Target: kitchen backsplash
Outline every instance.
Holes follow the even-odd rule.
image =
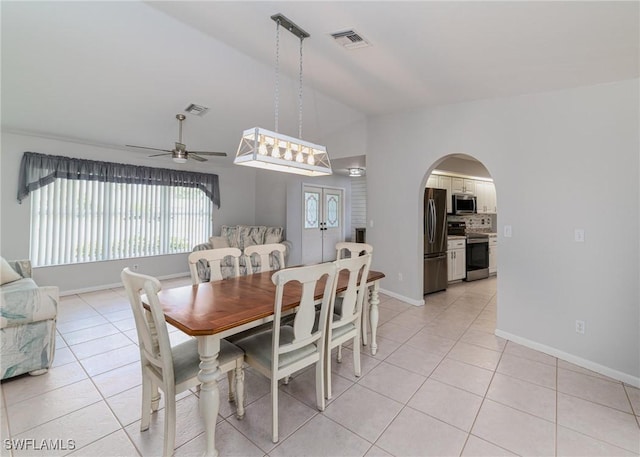
[[[476,214],[472,215],[448,215],[446,220],[458,222],[465,221],[467,231],[484,232],[495,232],[497,227],[497,216],[494,214]]]

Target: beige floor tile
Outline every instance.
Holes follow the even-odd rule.
[[[420,349],[407,345],[403,345],[384,360],[386,362],[424,376],[429,376],[442,360],[444,356],[434,354],[430,352],[426,352]]]
[[[233,416],[226,420],[265,452],[269,453],[276,445],[272,441],[271,406],[271,395],[265,395],[258,400],[246,406],[244,419],[238,420]],[[294,432],[318,413],[318,409],[309,407],[286,393],[280,391],[278,396],[279,414],[279,439],[281,443]]]
[[[377,446],[395,456],[455,456],[460,455],[466,439],[467,433],[413,409],[406,407],[400,413],[375,444]]]
[[[391,340],[399,343],[403,343],[407,341],[411,336],[417,332],[421,328],[407,329],[406,327],[394,324],[391,321],[379,326],[378,330],[377,335],[383,338]]]
[[[393,457],[392,455],[380,448],[376,446],[372,446],[369,450],[365,455],[365,457]]]
[[[65,346],[66,347],[56,348],[54,358],[51,367],[53,368],[70,363],[77,361],[75,356],[69,347]]]
[[[616,381],[611,378],[591,370],[587,369],[566,361],[558,359],[558,368],[561,368],[572,371],[599,378],[606,379],[610,381]]]
[[[555,422],[556,418],[556,391],[515,378],[498,373],[496,373],[492,381],[488,391],[486,397],[497,402],[510,407],[539,417],[549,421]]]
[[[129,319],[133,319],[133,313],[129,304],[125,307],[122,305],[119,306],[116,311],[109,312],[103,313],[104,318],[112,323],[118,322]]]
[[[361,351],[361,377],[356,377],[354,373],[353,356],[351,349],[343,348],[343,359],[342,363],[332,363],[331,368],[332,372],[352,381],[357,381],[363,377],[380,363],[379,359],[370,356],[367,351]]]
[[[557,455],[569,457],[628,457],[637,456],[637,454],[601,441],[595,439],[564,427],[558,425],[557,434]]]
[[[509,341],[506,346],[504,352],[509,355],[524,358],[556,367],[557,363],[557,359],[554,357],[543,353]]]
[[[428,379],[406,405],[465,431],[469,431],[475,419],[482,402],[482,397],[432,379]]]
[[[611,381],[564,369],[558,369],[558,391],[587,400],[627,412],[632,413],[631,406],[622,383],[618,381]]]
[[[94,327],[101,325],[107,324],[108,322],[103,316],[98,315],[83,319],[70,319],[57,323],[56,328],[60,333],[64,335],[68,333],[89,328]]]
[[[531,415],[500,404],[488,399],[484,401],[472,430],[474,435],[508,450],[522,456],[550,456],[555,454],[555,424]]]
[[[62,301],[61,302],[58,308],[57,321],[62,324],[72,321],[93,318],[99,318],[100,314],[92,307],[80,299],[76,300]]]
[[[484,396],[492,378],[494,372],[450,359],[444,359],[441,363],[431,375],[431,378],[478,395]]]
[[[505,457],[516,456],[516,454],[479,438],[473,435],[470,435],[463,451],[461,455],[463,457]]]
[[[326,408],[324,415],[330,418],[361,437],[372,443],[376,441],[382,433],[402,409],[403,405],[380,394],[357,384],[355,384],[342,394],[339,402],[335,402]]]
[[[290,380],[288,385],[280,384],[280,390],[287,393],[308,406],[312,408],[316,408],[316,397],[315,368],[306,370],[301,374]],[[332,402],[344,392],[354,384],[354,382],[332,373],[331,379],[332,393],[332,398],[326,401],[326,405]],[[267,385],[266,394],[271,388]]]
[[[493,371],[497,366],[501,356],[501,353],[478,346],[462,342],[458,342],[447,355],[447,358],[453,359]]]
[[[561,393],[558,393],[558,409],[557,424],[597,439],[636,453],[640,453],[640,429],[634,415]]]
[[[103,324],[92,327],[67,333],[62,335],[67,344],[71,346],[97,339],[103,337],[115,334],[119,332],[117,328],[110,324]]]
[[[411,315],[405,315],[405,313],[402,313],[388,321],[389,323],[394,324],[398,326],[403,327],[410,331],[420,330],[425,324],[425,321],[420,320]]]
[[[80,363],[91,377],[131,363],[140,361],[140,348],[134,344],[129,345],[107,352],[83,359]]]
[[[374,355],[371,354],[371,343],[370,339],[366,346],[361,346],[361,354],[364,354],[378,360],[384,360],[392,353],[397,349],[402,346],[402,344],[388,339],[377,336],[377,343],[378,345],[376,354]]]
[[[520,357],[511,355],[504,352],[496,371],[520,379],[548,388],[556,389],[556,367],[544,363],[536,362],[530,359]]]
[[[36,437],[49,440],[62,440],[63,449],[46,451],[42,450],[37,452],[38,456],[66,455],[73,450],[78,450],[102,438],[115,432],[119,429],[119,425],[114,416],[104,402],[100,401],[41,425],[15,437],[28,439]],[[14,452],[14,456],[34,456],[33,450],[24,452]],[[80,452],[75,455],[99,455]]]
[[[492,333],[482,331],[475,329],[468,329],[459,341],[479,346],[498,352],[502,352],[506,345],[506,340],[496,336]]]
[[[370,443],[345,428],[322,415],[317,415],[269,453],[270,457],[283,457],[288,456],[295,457],[305,455],[313,456],[322,455],[328,455],[338,457],[363,456],[370,447]]]
[[[126,433],[139,451],[144,456],[158,456],[162,454],[164,435],[164,419],[165,411],[164,408],[151,415],[150,428],[142,433],[140,430],[140,422],[138,421],[131,424],[125,428]],[[177,448],[188,442],[204,432],[204,425],[199,415],[198,400],[195,396],[191,395],[176,402],[176,435],[175,446]]]
[[[36,397],[52,390],[87,379],[87,375],[79,363],[75,361],[60,367],[51,368],[47,373],[37,376],[33,376],[27,375],[11,379],[3,383],[3,390],[6,396],[7,405],[15,404],[30,398]]]
[[[442,321],[438,318],[433,321],[425,325],[424,330],[434,335],[454,340],[458,340],[466,331],[470,326],[465,324],[460,324],[456,322]]]
[[[633,409],[635,415],[640,417],[640,389],[628,385],[624,385],[627,394]]]
[[[239,457],[260,457],[264,456],[264,452],[256,446],[247,438],[241,433],[226,422],[219,422],[216,428],[216,448],[220,456]],[[206,449],[206,435],[203,433],[175,450],[174,457],[201,457]]]
[[[419,349],[423,351],[443,356],[447,354],[456,343],[455,339],[448,338],[436,335],[429,330],[423,329],[415,334],[407,341],[406,345]]]
[[[362,378],[358,383],[383,395],[399,402],[405,404],[424,382],[426,377],[406,370],[384,362],[382,362]]]
[[[136,386],[141,385],[142,381],[140,362],[138,361],[92,377],[96,386],[105,398],[106,398],[129,389]]]
[[[26,431],[52,420],[58,418],[102,400],[100,395],[90,380],[86,379],[76,383],[65,386],[8,406],[7,410],[10,420],[10,431],[12,436]]]
[[[69,454],[74,457],[83,457],[87,456],[96,457],[111,457],[118,456],[137,457],[140,455],[135,447],[125,432],[121,429]]]
[[[129,338],[121,333],[118,333],[93,340],[83,343],[70,346],[71,351],[73,352],[78,359],[82,360],[89,357],[123,347],[130,345],[132,342]]]

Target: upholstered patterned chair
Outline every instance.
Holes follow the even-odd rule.
[[[4,258],[0,258],[2,265],[2,284],[0,288],[0,365],[3,379],[26,373],[37,375],[45,373],[52,364],[55,352],[55,332],[59,291],[57,286],[39,287],[31,277],[32,273],[30,260],[7,262]]]

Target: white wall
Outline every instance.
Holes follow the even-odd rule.
[[[369,119],[367,146],[368,217],[375,224],[367,230],[367,239],[376,249],[372,267],[388,274],[381,287],[415,301],[422,299],[422,248],[421,225],[422,191],[430,170],[447,154],[464,153],[482,161],[494,179],[500,208],[499,232],[498,333],[640,386],[639,211],[639,106],[638,79],[617,83],[502,99],[461,104]],[[586,321],[586,334],[578,335],[574,329],[576,319]],[[585,229],[585,243],[574,243],[575,228]],[[513,226],[513,238],[502,237],[504,224]]]
[[[0,215],[0,253],[7,259],[29,258],[30,197],[26,198],[21,205],[16,200],[19,166],[23,152],[28,151],[41,153],[165,168],[178,168],[220,175],[221,208],[214,208],[214,234],[219,234],[221,225],[253,224],[255,219],[255,170],[244,167],[216,165],[214,158],[205,164],[176,165],[169,160],[155,160],[147,158],[145,153],[131,152],[38,137],[3,133],[0,166]],[[188,273],[186,254],[178,254],[123,260],[38,268],[34,272],[34,279],[44,285],[58,285],[61,292],[83,290],[107,285],[120,283],[120,271],[134,262],[139,265],[139,271],[156,276],[163,277]]]

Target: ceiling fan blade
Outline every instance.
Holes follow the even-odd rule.
[[[131,145],[125,145],[126,147],[137,148],[141,149],[154,150],[168,152],[172,152],[171,150],[154,148],[148,147],[139,146]]]
[[[188,156],[189,157],[202,162],[207,161],[207,159],[199,156],[194,153],[190,152]]]
[[[168,153],[156,154],[150,155],[147,157],[156,157],[170,155],[173,153],[171,152],[166,152]]]
[[[223,152],[219,152],[201,151],[187,151],[191,154],[209,155],[213,156],[217,156],[226,157],[227,155],[227,153]]]

